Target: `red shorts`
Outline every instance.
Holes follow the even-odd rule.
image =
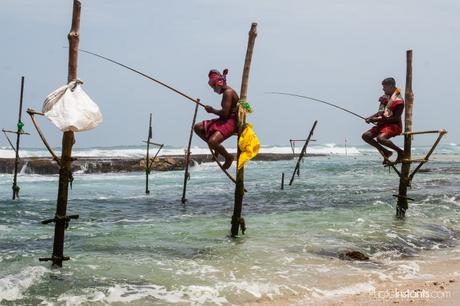
[[[220,118],[213,119],[211,120],[207,120],[203,121],[203,123],[205,134],[206,139],[209,139],[214,133],[218,131],[219,132],[223,135],[224,139],[224,140],[232,136],[236,131],[237,124],[236,119],[234,115],[231,115],[230,117],[226,119]]]
[[[374,138],[381,134],[385,134],[388,138],[394,137],[400,135],[402,132],[402,127],[401,125],[396,123],[391,123],[393,124],[386,124],[378,125],[373,127],[366,132],[369,132],[372,136],[372,138]]]

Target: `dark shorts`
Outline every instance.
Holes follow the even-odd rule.
[[[402,126],[399,124],[385,124],[381,125],[375,126],[368,130],[367,132],[371,134],[373,139],[374,138],[382,134],[384,134],[389,138],[397,136],[401,134],[402,132]]]
[[[227,119],[217,118],[218,119],[207,120],[203,121],[203,125],[206,139],[209,139],[215,132],[219,132],[223,135],[224,139],[224,140],[232,136],[236,131],[237,125],[236,118],[233,116]]]

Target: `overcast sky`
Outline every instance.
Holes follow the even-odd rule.
[[[248,31],[252,22],[259,23],[249,86],[249,100],[255,111],[249,117],[263,145],[288,144],[288,139],[306,136],[314,120],[319,120],[316,137],[321,143],[343,143],[346,137],[351,144],[363,144],[359,136],[369,126],[356,117],[324,105],[288,97],[268,95],[265,91],[286,91],[315,97],[339,104],[363,115],[374,113],[378,106],[378,97],[382,94],[380,82],[385,77],[394,76],[403,88],[405,77],[405,50],[414,49],[414,130],[446,128],[449,132],[446,143],[460,143],[459,104],[460,38],[460,0],[320,0],[238,0],[226,1],[204,0],[191,1],[159,0],[82,0],[80,48],[100,53],[152,75],[215,107],[220,105],[220,97],[212,92],[207,84],[208,69],[229,69],[228,83],[239,92]],[[72,0],[0,0],[0,128],[15,128],[21,74],[26,77],[24,106],[40,110],[46,95],[66,82],[68,57],[67,38],[71,22]],[[182,147],[187,141],[194,107],[193,103],[166,89],[125,69],[85,54],[80,54],[78,75],[85,83],[84,88],[101,109],[105,120],[97,129],[77,134],[77,147],[125,145],[139,144],[146,136],[149,111],[154,115],[154,141]],[[32,136],[24,137],[24,147],[42,147],[28,117],[24,117],[26,131],[33,131]],[[51,143],[60,146],[61,133],[42,117],[42,124]],[[416,144],[431,143],[430,137],[416,138]],[[199,120],[212,117],[201,109],[198,116]],[[234,147],[236,140],[232,137],[225,145]],[[204,145],[196,136],[193,144]],[[5,139],[0,139],[0,146],[7,146]]]

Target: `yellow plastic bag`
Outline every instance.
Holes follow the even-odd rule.
[[[252,128],[252,124],[248,123],[240,136],[238,145],[241,152],[239,157],[238,164],[238,170],[242,168],[247,161],[252,159],[258,154],[260,147],[260,143],[257,137]]]

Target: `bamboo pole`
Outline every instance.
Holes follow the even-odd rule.
[[[344,140],[345,148],[345,155],[348,156],[347,141],[346,137]]]
[[[241,228],[243,235],[246,229],[243,217],[241,219],[244,191],[244,167],[238,170],[238,162],[241,152],[238,143],[246,121],[244,113],[239,109],[237,118],[238,122],[237,164],[237,169],[235,193],[234,208],[231,224],[231,236],[234,237],[238,236],[239,228]],[[249,33],[248,42],[242,78],[240,97],[240,101],[245,101],[247,97],[250,68],[251,67],[252,57],[255,41],[257,34],[257,23],[252,23]],[[240,104],[239,108],[241,108]]]
[[[148,194],[150,194],[149,188],[149,178],[150,170],[148,166],[149,164],[149,157],[150,141],[152,138],[152,113],[150,113],[149,124],[147,141],[146,154],[146,163],[145,161],[146,170],[145,168],[146,180],[145,193]]]
[[[148,168],[151,172],[151,170],[153,166],[153,164],[159,154],[159,153],[164,146],[164,144],[160,144],[158,145],[159,147],[157,151],[154,156],[148,164]]]
[[[409,133],[404,132],[403,135],[415,135],[430,134],[434,134],[445,133],[447,132],[443,129],[439,130],[433,130],[425,131],[411,132],[407,132]]]
[[[289,140],[290,142],[291,149],[293,154],[293,158],[295,158],[295,141],[291,140]]]
[[[293,157],[295,157],[295,143],[298,142],[304,142],[308,140],[306,139],[290,139],[289,142],[290,140],[291,149],[293,153]],[[310,142],[313,142],[317,140],[311,139],[310,138]]]
[[[299,177],[300,174],[300,170],[299,172],[300,167],[300,163],[302,160],[306,152],[306,150],[311,138],[312,137],[318,121],[315,121],[304,144],[298,158],[298,160],[295,167],[289,183],[290,187],[291,186],[294,180],[294,179],[296,172]]]
[[[443,130],[438,131],[439,133],[438,137],[435,142],[432,146],[428,153],[427,153],[423,159],[419,161],[420,163],[413,171],[409,176],[409,180],[411,181],[415,175],[426,162],[428,162],[430,157],[434,151],[444,135],[448,133],[447,132],[445,129],[441,129]],[[422,134],[422,132],[418,133],[416,134]],[[414,162],[414,160],[411,161]]]
[[[187,148],[185,154],[185,169],[184,176],[183,189],[181,201],[184,205],[187,200],[186,195],[187,181],[188,181],[190,177],[189,170],[189,166],[191,151],[191,145],[193,136],[194,128],[194,127],[196,120],[198,109],[199,104],[197,103],[195,107],[190,133]],[[201,101],[198,98],[197,101]]]
[[[16,151],[16,149],[14,145],[9,137],[7,133],[14,133],[14,134],[17,132],[10,131],[3,129],[2,130],[2,131],[4,134],[10,146],[15,153]]]
[[[236,179],[229,173],[227,169],[225,169],[220,161],[219,161],[215,151],[208,145],[208,149],[209,147],[211,154],[212,155],[214,160],[219,167],[230,180],[235,184],[236,184]],[[248,190],[244,189],[245,192],[248,192],[246,191]]]
[[[45,114],[38,112],[34,111],[34,110],[30,108],[26,111],[30,116],[32,122],[39,136],[47,149],[55,162],[60,166],[61,166],[61,162],[56,154],[46,139],[44,135],[43,131],[35,118],[35,115],[39,115],[43,116]]]
[[[24,76],[22,76],[21,79],[20,99],[19,108],[18,120],[17,127],[17,131],[16,135],[17,135],[16,141],[15,152],[15,158],[14,171],[13,184],[12,188],[13,194],[12,199],[14,200],[17,198],[19,198],[19,194],[20,188],[17,184],[17,177],[19,162],[20,138],[22,131],[22,127],[23,125],[21,120],[22,118],[23,95],[24,89]]]
[[[206,106],[202,103],[201,103],[199,99],[195,99],[188,95],[169,85],[140,71],[126,65],[114,60],[96,53],[81,49],[78,50],[81,51],[81,52],[92,55],[110,62],[125,68],[140,75],[157,83],[173,91],[191,101],[203,107],[205,107]]]
[[[413,128],[412,124],[413,104],[414,96],[412,88],[412,50],[407,50],[406,55],[406,78],[405,101],[405,122],[404,147],[400,178],[399,189],[396,211],[396,216],[401,218],[405,216],[405,213],[408,208],[407,188],[409,187],[410,183],[409,174],[410,176],[411,160],[411,149],[412,137],[411,133]]]
[[[68,193],[69,185],[72,181],[72,148],[75,141],[74,132],[68,131],[63,133],[61,158],[60,160],[59,183],[57,201],[57,206],[55,220],[55,231],[52,258],[46,258],[41,260],[52,260],[54,267],[62,267],[62,261],[70,259],[64,255],[64,244],[65,230],[70,218],[66,215],[67,211]],[[73,0],[73,9],[71,30],[68,35],[69,45],[68,80],[68,82],[75,81],[77,77],[78,54],[80,22],[81,4],[80,0]]]

